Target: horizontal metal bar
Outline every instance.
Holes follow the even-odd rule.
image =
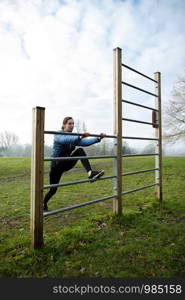
[[[158,95],[152,93],[140,88],[130,84],[126,82],[122,81],[122,85],[123,84],[133,88],[141,91],[153,96],[158,97]]]
[[[128,191],[122,192],[122,196],[123,195],[133,192],[139,191],[146,188],[152,187],[158,185],[157,183],[155,184],[153,184],[141,187],[142,188],[136,188]]]
[[[46,216],[53,215],[57,213],[63,212],[74,209],[88,205],[95,203],[101,202],[112,198],[116,198],[118,196],[116,195],[113,195],[105,197],[90,201],[79,204],[71,205],[71,206],[60,209],[55,210],[47,212],[44,212],[43,214],[44,218]]]
[[[72,157],[74,156],[64,157],[48,157],[44,158],[44,161],[53,161],[62,160],[66,161],[70,160],[74,160],[89,159],[94,159],[109,158],[115,158],[118,156],[114,155],[103,155],[101,156],[76,156]]]
[[[127,121],[139,123],[150,125],[158,125],[156,123],[148,122],[137,120],[125,118],[122,118],[122,120]]]
[[[148,153],[150,154],[126,154],[121,156],[124,157],[128,157],[141,156],[152,156],[159,155],[159,153],[150,153],[152,154]]]
[[[83,136],[84,134],[85,133],[80,133],[66,132],[62,131],[64,132],[52,131],[47,131],[49,130],[43,132],[46,134],[55,134],[66,135],[79,136]],[[101,135],[99,134],[91,134],[88,136],[93,137],[101,137]],[[109,138],[117,138],[117,136],[113,135],[107,135],[104,137]]]
[[[71,185],[85,183],[93,181],[89,179],[85,179],[83,180],[74,181],[63,183],[57,184],[45,185],[44,184],[43,189],[52,188],[58,187]],[[97,181],[102,180],[110,179],[112,178],[116,178],[116,176],[104,176],[106,177],[102,177],[96,180],[99,180]]]
[[[127,139],[132,139],[145,140],[151,140],[158,141],[159,139],[158,138],[154,138],[140,137],[136,137],[122,136],[122,138]]]
[[[149,139],[151,138],[146,138],[132,137],[128,137],[124,136],[121,138],[130,139]],[[51,134],[49,133],[54,134],[62,134],[62,133],[55,131],[46,131],[43,133]],[[109,138],[117,138],[117,136],[109,135],[105,136]],[[67,134],[72,135],[78,135],[80,134],[70,133],[64,133],[64,135],[69,135]],[[97,135],[90,135],[93,136],[99,136]],[[152,137],[152,140],[156,140],[158,139],[153,139]]]
[[[134,69],[127,65],[123,64],[121,65],[124,67],[125,67],[130,70],[135,72],[136,73],[137,73],[142,76],[154,82],[159,83],[157,81],[150,77]]]
[[[109,158],[115,158],[118,156],[114,155],[105,155],[103,156],[81,156],[75,157],[77,156],[71,157],[48,157],[43,160],[46,161],[50,161],[65,160],[63,161],[72,160],[78,160],[87,158],[87,159],[91,158],[92,159]],[[143,156],[156,155],[160,155],[155,153],[153,154],[133,154],[123,155],[124,157],[133,156]]]
[[[155,171],[155,170],[159,170],[159,168],[154,168],[152,169],[148,169],[136,171],[125,173],[122,174],[122,176],[125,176],[137,174],[148,172]]]
[[[133,102],[123,99],[122,102],[130,104],[144,108],[158,112],[159,110],[154,108],[143,105]]]

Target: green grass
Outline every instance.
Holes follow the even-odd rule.
[[[95,277],[108,277],[112,278],[125,277],[143,277],[147,278],[154,277],[163,278],[185,277],[185,195],[184,191],[185,171],[185,157],[166,157],[163,162],[163,202],[162,206],[155,200],[154,187],[123,196],[123,216],[117,217],[112,212],[112,200],[90,205],[60,214],[44,218],[44,247],[38,251],[30,248],[29,224],[30,208],[30,158],[0,158],[0,220],[1,224],[0,235],[0,277],[18,277],[22,278],[35,277],[80,277],[84,278]],[[105,180],[60,188],[56,194],[49,202],[49,209],[55,209],[107,196],[113,193],[111,180]],[[123,191],[149,184],[154,183],[154,176],[152,172],[143,174],[123,177]],[[124,172],[135,170],[154,168],[154,158],[128,158],[123,160]],[[63,182],[87,178],[86,174],[78,162],[78,168],[65,174],[62,179]],[[91,161],[95,169],[104,168],[107,176],[112,174],[112,159]],[[45,166],[45,173],[44,182],[48,185],[48,175],[49,165],[48,162]]]

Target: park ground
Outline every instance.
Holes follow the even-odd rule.
[[[165,157],[163,161],[163,201],[161,205],[155,198],[154,187],[123,196],[123,215],[119,216],[114,215],[112,211],[112,200],[90,205],[60,214],[44,217],[44,247],[39,250],[30,249],[30,158],[0,157],[0,220],[1,224],[0,235],[0,277],[33,278],[54,278],[58,277],[99,278],[107,277],[112,278],[125,277],[140,278],[185,278],[185,157]],[[50,210],[107,196],[113,194],[111,179],[60,188],[57,193],[49,203]],[[154,174],[153,172],[123,177],[123,191],[154,183]],[[136,158],[128,158],[123,160],[124,172],[154,168],[154,158]],[[87,178],[86,174],[78,162],[77,168],[63,175],[63,182]],[[112,174],[112,159],[96,160],[91,162],[95,169],[103,168],[107,176]],[[48,185],[48,174],[49,166],[46,162],[44,181]]]

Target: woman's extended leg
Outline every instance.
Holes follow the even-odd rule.
[[[76,156],[86,156],[86,153],[83,148],[79,148],[75,150],[74,150],[71,155],[71,157]],[[82,159],[80,159],[82,164],[87,172],[91,171],[92,169],[88,159],[86,158]],[[77,160],[72,160],[68,162],[72,163],[70,165],[69,163],[70,169],[77,163]]]
[[[84,159],[80,159],[82,164],[87,172],[88,174],[88,178],[92,181],[93,181],[97,179],[100,177],[104,174],[104,170],[97,171],[93,171],[88,159],[86,158],[82,158]],[[73,152],[71,156],[86,156],[86,153],[83,148],[78,148],[77,150],[73,151]],[[73,166],[77,163],[74,163],[75,161],[72,160],[73,161],[70,161]],[[77,162],[77,159],[76,161]]]

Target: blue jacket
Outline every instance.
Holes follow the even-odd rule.
[[[100,138],[96,137],[86,138],[81,139],[80,136],[67,135],[55,134],[54,137],[53,150],[51,156],[52,157],[63,157],[70,156],[72,152],[73,151],[74,151],[76,146],[80,146],[84,147],[100,142]],[[51,161],[51,167],[53,167],[55,166],[55,162],[53,161]],[[63,132],[65,130],[59,130],[59,132]]]

